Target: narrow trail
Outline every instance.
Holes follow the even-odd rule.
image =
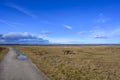
[[[4,58],[2,62],[0,64],[0,80],[49,80],[41,71],[37,69],[37,67],[28,59],[29,60],[25,60],[21,61],[23,60],[18,60],[16,57],[17,55],[14,49],[10,48],[9,52],[8,53]]]

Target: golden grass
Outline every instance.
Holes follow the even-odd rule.
[[[7,53],[8,52],[8,48],[2,47],[0,47],[0,62],[2,60]]]
[[[18,48],[20,50],[32,60],[37,66],[40,69],[52,80],[120,80],[120,46],[16,46],[16,48]],[[63,50],[74,50],[72,51],[76,54],[69,54],[65,55],[63,52]]]

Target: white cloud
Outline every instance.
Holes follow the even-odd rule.
[[[37,16],[33,14],[29,11],[24,8],[21,7],[15,4],[11,3],[7,3],[6,5],[19,11],[27,15],[32,17],[33,18],[37,18]]]
[[[72,28],[72,27],[68,25],[64,25],[65,28],[71,30]]]
[[[40,38],[36,36],[34,36],[26,32],[11,32],[9,33],[1,34],[0,37],[0,43],[7,43],[5,44],[14,43],[12,44],[20,43],[24,44],[25,43],[34,44],[32,43],[40,44],[49,43],[49,41],[47,40],[42,39],[44,38]]]
[[[5,39],[5,37],[15,37],[19,36],[26,37],[30,35],[31,34],[29,34],[26,32],[21,33],[23,32],[10,32],[2,35]]]

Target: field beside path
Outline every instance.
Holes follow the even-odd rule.
[[[5,47],[0,46],[0,62],[4,57],[7,53],[8,53],[9,49]]]
[[[120,46],[12,46],[20,50],[31,59],[34,64],[41,70],[52,80],[120,80]]]

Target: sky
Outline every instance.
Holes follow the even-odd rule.
[[[120,44],[120,1],[118,0],[0,0],[0,44],[20,44],[48,44]]]

